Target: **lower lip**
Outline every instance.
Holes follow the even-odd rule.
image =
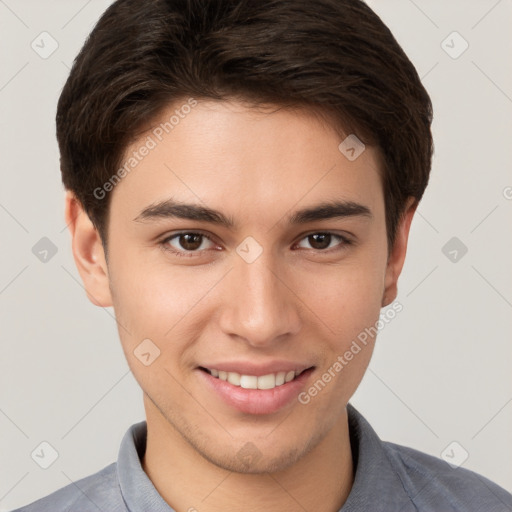
[[[246,414],[270,414],[277,411],[293,400],[297,398],[301,390],[305,387],[305,383],[309,376],[313,372],[313,368],[304,371],[292,381],[268,390],[248,389],[233,385],[228,382],[212,376],[205,371],[198,369],[201,378],[205,379],[206,384],[210,386],[227,404]]]

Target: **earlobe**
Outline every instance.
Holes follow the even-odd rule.
[[[389,254],[386,271],[383,295],[382,300],[382,307],[389,305],[396,299],[398,290],[397,286],[398,280],[402,270],[405,259],[407,248],[409,233],[412,220],[417,207],[418,203],[414,197],[409,197],[401,219],[397,227],[395,239],[393,247]]]
[[[112,302],[109,284],[108,268],[106,262],[103,246],[98,232],[80,203],[71,191],[67,191],[65,199],[65,220],[71,234],[72,242],[72,249],[74,260],[83,282],[86,293],[90,301],[97,306],[104,307],[112,306]]]

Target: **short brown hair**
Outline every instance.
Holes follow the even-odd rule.
[[[261,104],[307,108],[322,113],[346,133],[353,133],[366,144],[377,147],[382,158],[382,179],[386,209],[388,245],[392,246],[399,220],[409,195],[420,201],[428,182],[433,150],[431,130],[432,114],[431,101],[413,65],[382,20],[362,0],[118,0],[109,7],[99,20],[76,58],[59,100],[56,117],[57,135],[61,156],[62,181],[66,189],[73,191],[98,231],[106,250],[110,193],[105,199],[99,199],[94,192],[109,180],[119,167],[127,145],[135,138],[140,127],[151,121],[168,105],[187,97],[222,100],[235,98]]]

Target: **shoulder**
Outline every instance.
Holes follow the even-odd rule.
[[[67,512],[71,510],[78,510],[82,512],[98,512],[98,510],[107,510],[111,512],[126,512],[119,487],[117,475],[117,464],[115,461],[98,472],[71,483],[40,499],[11,512]]]
[[[454,510],[497,512],[512,510],[512,494],[478,473],[469,470],[461,467],[453,467],[443,460],[412,448],[388,442],[383,442],[383,449],[409,497],[418,509],[427,511],[432,510]]]

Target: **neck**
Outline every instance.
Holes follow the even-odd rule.
[[[264,511],[269,512],[286,510],[291,512],[309,510],[320,512],[338,512],[347,498],[353,483],[353,467],[346,409],[325,437],[301,459],[283,471],[259,474],[236,473],[224,469],[203,458],[165,419],[145,397],[148,431],[146,451],[142,461],[142,467],[163,499],[176,511],[205,512],[227,512],[243,510],[249,512]]]

